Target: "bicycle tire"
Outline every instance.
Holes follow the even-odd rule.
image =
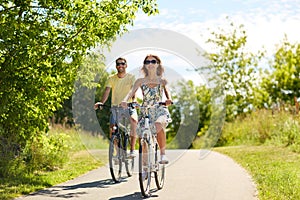
[[[154,173],[155,182],[158,190],[162,189],[164,185],[165,175],[165,165],[163,164],[159,164],[159,153],[160,155],[159,150],[160,152],[158,144],[156,142],[155,149],[155,162],[157,167],[155,172]]]
[[[110,171],[113,181],[117,183],[120,182],[121,178],[122,164],[120,146],[120,138],[115,135],[113,135],[110,142],[109,147],[109,165]]]
[[[149,152],[149,147],[148,143],[145,139],[141,139],[139,149],[139,180],[141,192],[143,197],[149,197],[150,195],[151,177],[151,170],[149,162],[150,154],[146,153]]]
[[[128,177],[131,177],[133,173],[134,167],[134,159],[133,157],[129,157],[130,147],[130,142],[129,137],[127,134],[124,139],[123,153],[124,157],[123,155],[126,170]]]

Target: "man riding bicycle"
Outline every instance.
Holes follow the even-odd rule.
[[[111,106],[114,107],[114,106],[119,107],[122,101],[131,89],[135,81],[135,76],[126,72],[127,62],[125,58],[121,58],[116,59],[116,65],[117,73],[112,75],[108,79],[107,84],[103,95],[101,101],[96,103],[93,108],[97,109],[101,105],[103,105],[107,100],[111,91],[112,91],[111,102]],[[134,151],[135,147],[136,140],[137,114],[136,110],[133,107],[128,109],[124,109],[122,113],[130,119],[130,138],[131,142],[130,153],[130,157],[135,157]],[[110,133],[109,137],[111,138],[114,124],[116,124],[115,114],[113,112],[110,117]]]

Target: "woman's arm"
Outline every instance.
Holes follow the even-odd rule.
[[[166,105],[171,105],[172,101],[172,99],[171,95],[167,86],[167,80],[165,79],[162,80],[164,92],[167,100],[166,101]]]
[[[130,99],[134,97],[135,97],[136,92],[140,86],[141,84],[141,79],[137,79],[134,84],[132,88],[123,100],[121,104],[124,108],[127,107],[127,103],[129,100]]]

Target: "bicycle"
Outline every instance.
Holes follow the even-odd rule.
[[[130,145],[130,129],[128,121],[128,118],[123,111],[127,112],[127,110],[122,107],[114,106],[110,107],[110,111],[116,121],[113,127],[112,135],[110,139],[109,148],[109,165],[110,171],[112,178],[115,183],[119,183],[121,180],[122,170],[123,162],[126,169],[127,176],[130,177],[132,176],[134,167],[134,157],[129,157]],[[108,107],[109,106],[99,104],[98,107],[99,108],[103,106]],[[131,102],[127,105],[131,106]]]
[[[145,109],[145,115],[141,117],[145,118],[145,126],[144,130],[140,139],[139,148],[139,181],[141,192],[144,197],[148,197],[151,196],[151,178],[152,172],[154,175],[156,186],[158,190],[162,189],[164,185],[165,175],[165,164],[160,164],[159,161],[160,153],[160,149],[157,141],[156,134],[152,134],[150,128],[151,123],[149,119],[150,118],[149,111],[152,108],[156,106],[160,106],[164,105],[165,107],[165,102],[160,102],[156,105],[152,106],[141,106],[138,104],[135,105],[135,107]]]

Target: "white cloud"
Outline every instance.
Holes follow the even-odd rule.
[[[189,8],[188,10],[174,9],[169,10],[164,8],[160,10],[160,14],[153,17],[138,17],[134,28],[139,28],[152,27],[173,30],[185,35],[191,38],[207,51],[211,51],[211,46],[205,43],[210,36],[210,29],[213,30],[218,27],[223,27],[229,22],[226,22],[226,16],[230,17],[236,25],[240,24],[244,24],[247,31],[249,49],[255,52],[261,49],[263,45],[269,53],[274,53],[275,45],[281,42],[285,33],[291,42],[299,42],[300,31],[298,27],[300,27],[300,0],[281,0],[261,1],[262,0],[253,1],[247,0],[249,1],[233,1],[233,6],[236,5],[246,4],[247,6],[240,9],[234,8],[238,11],[224,9],[224,11],[214,15],[210,18],[206,18],[208,14],[214,10],[204,10],[200,8]],[[218,1],[214,1],[215,6],[218,6]]]

